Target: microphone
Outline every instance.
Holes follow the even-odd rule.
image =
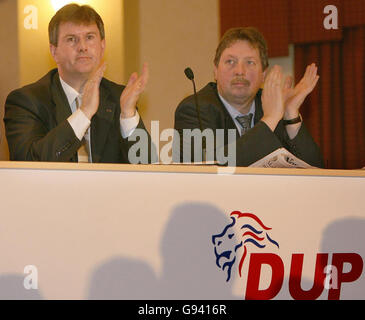
[[[184,71],[184,72],[186,76],[189,80],[194,80],[194,74],[191,68],[187,67]]]
[[[194,74],[191,68],[189,67],[187,67],[184,71],[185,74],[188,79],[192,81],[193,85],[194,93],[194,97],[197,114],[198,122],[199,122],[199,126],[201,133],[203,130],[203,128],[200,113],[200,108],[198,103],[198,99],[197,95],[195,82],[194,79]],[[206,161],[206,153],[205,140],[202,136],[202,155],[203,161]]]
[[[201,132],[203,131],[202,128],[202,124],[200,114],[200,108],[198,104],[197,94],[196,89],[196,87],[194,79],[194,74],[191,68],[189,67],[187,67],[184,71],[185,74],[188,79],[192,81],[193,84],[194,94],[195,103],[199,125]]]

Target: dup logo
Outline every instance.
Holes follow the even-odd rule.
[[[232,273],[237,273],[241,279],[245,267],[244,263],[250,254],[247,273],[246,283],[245,299],[273,299],[282,289],[284,278],[284,263],[279,254],[280,245],[271,234],[271,228],[267,226],[254,213],[243,213],[239,211],[234,211],[230,214],[231,222],[224,227],[221,233],[212,235],[216,266],[226,274],[226,282],[232,281]],[[320,297],[324,289],[328,289],[328,300],[340,300],[341,284],[345,282],[353,282],[360,278],[363,270],[363,260],[359,254],[353,252],[349,253],[333,253],[331,264],[329,263],[330,253],[316,253],[315,271],[312,288],[304,291],[301,287],[302,272],[304,257],[304,253],[292,253],[291,258],[288,285],[289,293],[293,299],[316,299]],[[262,265],[271,267],[271,281],[267,289],[259,289]],[[344,268],[345,263],[351,265],[351,271],[345,273]]]
[[[236,262],[236,260],[239,260],[238,265],[238,272],[240,277],[242,277],[242,270],[243,264],[248,253],[248,247],[253,246],[258,249],[262,249],[269,245],[273,245],[279,248],[279,244],[269,236],[268,231],[272,229],[266,226],[265,226],[261,220],[255,215],[251,213],[242,213],[239,211],[234,211],[230,214],[232,222],[224,227],[223,231],[219,234],[211,236],[214,247],[214,251],[216,258],[216,266],[226,272],[227,276],[227,283],[231,278],[232,269]],[[238,226],[241,232],[238,243],[236,245],[235,230]],[[237,253],[242,252],[240,255]]]

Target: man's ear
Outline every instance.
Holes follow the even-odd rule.
[[[268,66],[263,72],[263,76],[261,86],[262,90],[263,89],[265,80],[268,73],[268,68],[269,70]]]
[[[217,80],[217,74],[218,70],[216,65],[214,65],[214,70],[213,68],[214,72],[214,78],[216,82]]]
[[[101,43],[102,51],[102,57],[104,55],[106,44],[105,39],[106,38],[102,39]]]
[[[268,66],[263,73],[263,79],[264,81],[268,72]]]
[[[57,47],[55,45],[51,44],[50,45],[50,52],[54,60],[56,61],[56,51]]]

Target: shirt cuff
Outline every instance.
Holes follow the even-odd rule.
[[[90,126],[91,122],[80,109],[78,109],[67,119],[73,130],[75,134],[80,141],[82,140],[86,132]]]
[[[120,117],[120,122],[121,134],[123,138],[128,138],[134,131],[138,125],[140,118],[138,111],[137,110],[135,116],[129,118],[124,118]]]

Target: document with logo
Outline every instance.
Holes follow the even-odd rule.
[[[275,168],[317,168],[310,165],[304,161],[298,158],[291,153],[285,148],[279,148],[265,157],[250,165],[250,167],[254,167]]]

